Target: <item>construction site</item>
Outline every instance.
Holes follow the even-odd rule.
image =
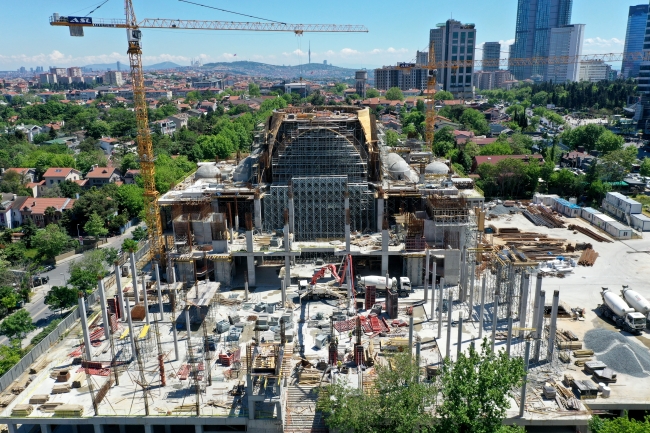
[[[79,299],[79,320],[0,394],[0,422],[8,424],[10,433],[20,431],[91,433],[178,433],[194,425],[195,431],[327,432],[324,420],[316,408],[317,389],[335,381],[348,381],[351,386],[371,389],[376,376],[373,367],[397,351],[413,351],[420,363],[423,380],[435,382],[442,362],[486,338],[493,348],[526,360],[527,384],[513,392],[507,422],[526,426],[529,431],[585,431],[591,415],[650,409],[650,395],[640,379],[650,375],[645,311],[642,327],[606,315],[604,287],[617,294],[623,284],[647,297],[648,239],[615,240],[583,218],[566,218],[542,204],[486,204],[471,179],[457,177],[449,167],[421,148],[386,148],[383,133],[366,108],[313,108],[277,110],[259,132],[253,153],[244,159],[201,164],[197,171],[159,199],[165,254],[164,263],[130,260],[115,266],[115,277],[98,283],[96,304]]]

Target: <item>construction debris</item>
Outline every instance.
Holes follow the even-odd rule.
[[[568,228],[570,230],[574,230],[586,235],[599,242],[612,242],[612,240],[593,231],[587,228],[580,225],[569,225]]]
[[[12,409],[11,416],[27,417],[28,416],[32,413],[34,409],[32,405],[28,404],[18,404]]]
[[[598,253],[593,250],[592,248],[588,248],[583,251],[578,261],[578,264],[582,266],[593,266],[598,256]]]

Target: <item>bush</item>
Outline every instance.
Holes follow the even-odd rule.
[[[32,339],[30,343],[32,345],[36,345],[41,342],[44,338],[54,330],[61,321],[61,319],[55,319],[50,322],[45,328],[35,336]]]

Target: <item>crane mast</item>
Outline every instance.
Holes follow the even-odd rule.
[[[125,11],[127,26],[128,52],[133,90],[133,99],[136,119],[137,135],[137,146],[140,163],[140,172],[144,185],[144,209],[150,244],[149,255],[150,259],[157,260],[160,264],[165,264],[162,242],[162,230],[158,202],[158,193],[155,183],[155,159],[149,125],[142,62],[141,32],[138,27],[136,18],[131,0],[125,0]]]
[[[433,151],[435,130],[435,121],[436,117],[435,106],[435,101],[434,99],[436,90],[437,78],[437,70],[435,64],[435,52],[434,43],[430,42],[429,46],[427,90],[426,108],[425,127],[425,132],[426,144],[431,147],[432,153]]]

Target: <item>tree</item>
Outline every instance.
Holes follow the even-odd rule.
[[[16,308],[18,303],[21,298],[20,296],[13,287],[7,285],[0,287],[0,305],[3,311],[2,315],[4,316],[7,312]]]
[[[63,310],[70,308],[77,304],[78,294],[79,292],[75,289],[64,286],[53,286],[44,298],[44,303],[54,309],[59,309],[62,316]]]
[[[138,226],[133,230],[132,235],[133,240],[138,241],[145,239],[146,239],[147,235],[147,229],[144,227]]]
[[[56,224],[48,224],[46,228],[38,231],[34,237],[33,243],[35,244],[39,254],[49,259],[53,258],[65,251],[66,247],[70,244],[71,238],[63,228]]]
[[[443,100],[453,100],[454,98],[452,93],[447,91],[439,91],[435,93],[434,100],[438,101]]]
[[[32,319],[28,312],[28,311],[21,309],[4,319],[0,325],[0,334],[7,336],[10,340],[16,338],[23,338],[26,334],[35,329]]]
[[[76,198],[76,195],[82,192],[81,186],[77,183],[70,180],[65,180],[65,181],[57,185],[58,186],[63,197],[72,198]]]
[[[624,142],[623,138],[611,132],[611,131],[606,130],[597,138],[595,145],[595,149],[599,151],[602,154],[606,154],[617,150],[622,149]]]
[[[646,433],[650,431],[650,416],[646,416],[643,421],[640,421],[628,418],[627,413],[618,418],[608,419],[601,418],[597,416],[593,416],[589,422],[589,430],[594,433]]]
[[[105,136],[109,136],[111,132],[111,128],[107,122],[100,120],[96,120],[91,123],[88,127],[87,132],[88,135],[95,139],[99,139]]]
[[[105,262],[109,267],[113,265],[118,259],[118,250],[112,247],[108,247],[103,249],[104,255],[105,256],[104,260]]]
[[[621,181],[630,171],[637,158],[637,149],[634,145],[629,147],[612,151],[601,157],[598,164],[602,166],[601,171],[604,174],[601,177],[610,182]]]
[[[138,249],[138,242],[132,239],[125,239],[122,245],[122,249],[123,251],[134,252]]]
[[[97,241],[100,236],[105,236],[108,234],[108,230],[105,225],[106,225],[104,219],[98,214],[95,211],[90,217],[84,226],[84,231],[93,236]]]
[[[253,83],[249,83],[248,88],[248,92],[250,96],[255,97],[261,96],[260,89],[260,88],[257,84]]]
[[[524,373],[522,358],[511,358],[503,349],[495,353],[490,349],[487,339],[484,339],[479,353],[472,344],[468,352],[462,352],[453,364],[447,357],[444,362],[440,379],[442,402],[438,408],[439,423],[436,430],[443,432],[499,432],[502,428],[502,422],[510,405],[508,399],[513,389],[520,386]]]
[[[479,152],[480,155],[509,155],[513,154],[511,146],[506,142],[497,141],[493,143],[490,143],[482,147]]]
[[[380,94],[378,90],[373,88],[370,88],[366,90],[366,97],[369,98],[376,98],[380,96]]]
[[[398,136],[397,132],[391,129],[387,129],[385,136],[386,144],[388,146],[397,146],[398,144],[399,134]]]
[[[78,291],[89,293],[93,291],[97,284],[98,277],[103,277],[107,274],[104,265],[105,257],[104,252],[100,249],[96,249],[87,252],[79,259],[73,262],[69,268],[70,276],[68,283]]]
[[[588,151],[592,150],[596,148],[596,143],[600,137],[606,130],[602,125],[591,124],[584,126],[580,126],[573,129],[568,129],[564,131],[561,137],[563,143],[575,150],[579,146],[583,146]]]
[[[490,131],[489,125],[484,115],[480,112],[476,110],[472,109],[466,109],[462,114],[459,120],[465,127],[471,130],[478,135],[487,135]]]
[[[642,161],[640,167],[640,174],[643,176],[650,176],[650,158],[645,157]]]
[[[386,91],[385,98],[388,100],[397,100],[401,101],[405,99],[403,93],[399,87],[392,87]]]
[[[9,345],[4,345],[0,346],[0,375],[3,375],[15,365],[20,361],[22,354],[21,346],[21,342],[15,340],[11,341]]]
[[[36,233],[38,229],[37,227],[31,218],[27,217],[24,221],[21,227],[23,235],[22,239],[25,244],[27,248],[32,248],[33,244],[32,240]]]
[[[129,218],[137,218],[144,209],[144,190],[140,186],[133,184],[123,185],[117,188],[114,199],[116,200],[120,211],[127,213]]]

